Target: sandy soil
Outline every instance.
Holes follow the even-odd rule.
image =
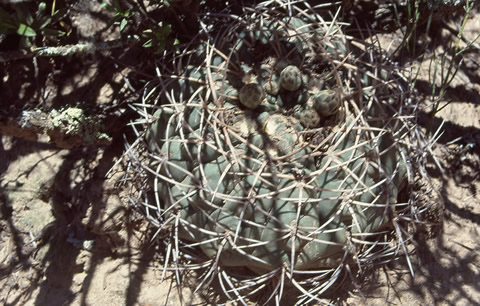
[[[116,187],[122,175],[121,168],[114,165],[122,156],[123,139],[118,136],[110,146],[60,150],[43,140],[34,142],[3,136],[0,145],[0,303],[7,305],[178,305],[182,303],[201,303],[200,299],[185,291],[181,302],[170,274],[163,275],[157,244],[152,239],[156,232],[128,204],[128,197]],[[367,276],[353,296],[336,300],[337,304],[370,305],[400,304],[405,305],[471,305],[480,303],[480,196],[477,192],[480,188],[480,52],[475,50],[466,54],[463,69],[459,71],[442,103],[450,102],[433,121],[436,127],[444,119],[443,134],[435,147],[434,153],[440,165],[431,159],[427,167],[433,180],[442,218],[431,218],[438,223],[420,228],[411,247],[413,251],[410,257],[415,273],[411,276],[405,259],[384,267]],[[60,99],[71,97],[72,92],[80,88],[81,96],[86,99],[90,94],[82,82],[96,75],[99,69],[93,64],[83,71],[89,78],[76,76],[68,79],[79,87],[67,86],[57,93]],[[102,75],[114,81],[97,89],[93,95],[102,96],[106,103],[111,100],[123,76],[129,73],[125,71],[115,77]],[[419,123],[424,128],[429,124],[427,75],[420,75],[419,94],[426,99]],[[467,26],[465,36],[469,40],[480,34],[480,15],[476,15]]]

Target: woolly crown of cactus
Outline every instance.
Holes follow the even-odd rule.
[[[230,301],[246,303],[246,299],[271,284],[274,289],[265,301],[280,301],[284,286],[290,285],[298,289],[298,303],[306,303],[317,299],[344,271],[387,260],[404,245],[398,218],[411,219],[413,203],[398,201],[398,192],[407,185],[411,167],[409,161],[412,143],[405,140],[412,135],[411,113],[396,68],[380,58],[374,46],[346,36],[336,18],[324,19],[321,8],[314,8],[301,1],[297,4],[268,1],[252,9],[246,9],[245,16],[209,15],[200,20],[204,30],[184,51],[169,55],[160,66],[158,79],[147,87],[142,103],[135,105],[141,117],[133,125],[139,138],[127,151],[138,193],[133,201],[143,207],[148,218],[165,235],[166,255],[165,269],[179,271],[203,269],[197,289],[203,288],[216,279]]]

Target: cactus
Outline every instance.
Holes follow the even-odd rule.
[[[288,65],[290,66],[285,67],[280,74],[280,83],[281,87],[289,91],[295,91],[300,87],[302,83],[302,79],[301,72],[299,68],[293,65]]]
[[[381,260],[392,252],[386,233],[397,226],[395,216],[411,212],[411,203],[398,202],[398,194],[407,183],[408,157],[410,149],[401,142],[412,126],[392,105],[400,102],[401,83],[376,77],[375,62],[355,70],[355,64],[371,58],[348,44],[340,26],[334,21],[326,21],[313,9],[282,10],[265,4],[256,8],[258,14],[246,14],[242,20],[234,18],[226,29],[220,17],[218,32],[205,34],[208,38],[191,51],[182,53],[174,62],[188,63],[170,76],[162,77],[160,85],[150,91],[138,110],[145,117],[137,123],[145,127],[145,145],[150,162],[137,164],[136,171],[148,173],[147,190],[139,196],[150,220],[162,229],[169,229],[172,240],[166,244],[176,269],[188,269],[189,265],[181,261],[181,256],[206,268],[198,288],[206,285],[216,276],[229,299],[245,302],[245,298],[272,281],[275,289],[270,298],[281,299],[284,278],[300,289],[299,301],[307,303],[326,290],[339,276],[339,271]],[[139,150],[129,150],[133,160],[138,160]],[[389,98],[377,98],[381,94]]]
[[[325,116],[329,116],[334,114],[337,112],[340,105],[340,100],[338,94],[335,90],[323,90],[316,93],[312,96],[313,103],[313,107],[320,115]]]
[[[261,104],[264,97],[264,93],[263,88],[259,85],[255,83],[250,83],[245,85],[240,89],[238,98],[239,98],[240,103],[247,107],[247,108],[254,109],[258,107]]]

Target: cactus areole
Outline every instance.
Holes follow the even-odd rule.
[[[158,89],[156,97],[147,109],[149,122],[146,137],[151,159],[147,167],[154,204],[148,206],[162,227],[170,227],[176,238],[188,247],[194,248],[218,267],[241,267],[255,275],[264,275],[284,268],[290,271],[313,271],[340,266],[349,258],[360,258],[371,248],[373,234],[389,226],[392,212],[398,207],[397,196],[405,181],[406,166],[386,100],[372,99],[354,80],[365,80],[360,72],[350,73],[351,65],[341,65],[355,60],[339,27],[333,23],[308,20],[302,13],[298,16],[261,18],[252,16],[215,33],[178,62],[186,63],[171,78],[165,77]]]

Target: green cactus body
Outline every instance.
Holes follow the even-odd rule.
[[[278,95],[279,90],[279,86],[278,86],[277,82],[268,80],[270,81],[265,82],[264,89],[266,93],[272,96],[274,96]]]
[[[262,102],[264,95],[263,88],[259,85],[255,83],[245,84],[240,90],[239,93],[239,99],[241,103],[245,106],[250,109],[254,109],[258,107]]]
[[[194,227],[184,231],[183,238],[195,241],[210,240],[208,232],[222,236],[228,233],[235,233],[232,239],[239,240],[235,247],[226,242],[223,247],[234,260],[221,260],[224,265],[244,265],[257,272],[273,270],[284,262],[295,262],[296,268],[317,267],[331,261],[332,254],[341,255],[347,238],[347,232],[359,233],[375,230],[388,220],[378,209],[366,209],[346,208],[346,200],[364,202],[379,201],[382,186],[372,190],[364,187],[374,185],[379,174],[373,171],[365,164],[363,147],[352,149],[360,136],[352,130],[347,136],[339,136],[331,140],[331,146],[344,153],[338,155],[301,149],[308,145],[301,135],[305,128],[320,127],[320,116],[330,116],[339,110],[339,100],[336,90],[324,90],[309,94],[305,88],[298,92],[306,83],[299,68],[293,65],[287,65],[278,73],[263,75],[263,85],[251,83],[242,86],[238,92],[238,101],[252,111],[260,107],[264,97],[264,90],[271,95],[280,94],[276,101],[279,110],[294,106],[300,115],[300,119],[270,111],[256,112],[245,114],[239,108],[233,118],[224,111],[205,108],[194,98],[187,114],[167,105],[156,112],[158,119],[151,128],[162,153],[168,160],[159,171],[172,182],[180,181],[180,185],[168,184],[169,188],[162,187],[167,215],[171,204],[179,205],[190,213],[181,215]],[[230,96],[226,91],[233,92],[240,82],[235,80],[233,88],[228,82],[233,78],[213,70],[216,79],[223,82],[216,90],[217,97]],[[219,239],[201,246],[206,256],[212,256],[219,251]],[[291,173],[295,168],[314,174],[307,177],[308,188],[301,187],[306,183],[297,180]],[[188,75],[198,77],[196,84],[209,82],[205,72],[200,69],[188,69]],[[186,89],[186,82],[180,82],[184,92],[191,95],[202,90],[197,85]],[[233,132],[219,132],[222,117],[232,121],[225,126]],[[273,88],[272,77],[278,77],[283,94]],[[218,142],[227,139],[234,144],[233,148]],[[285,53],[296,46],[289,43],[284,45]],[[243,44],[239,44],[238,57],[244,52]],[[197,224],[190,216],[191,212],[195,219],[205,223]],[[345,169],[335,166],[342,163],[348,165]],[[236,157],[226,153],[236,149]],[[281,158],[276,162],[267,161],[273,158]],[[329,171],[319,171],[329,167],[335,170]],[[243,251],[239,253],[234,250],[240,246]],[[218,61],[217,67],[226,66]],[[196,227],[207,229],[200,232]],[[364,175],[372,172],[374,177]],[[242,71],[250,71],[247,66]],[[261,43],[267,43],[262,37]]]
[[[367,92],[341,87],[345,84],[358,84],[362,82],[343,82],[339,78],[350,76],[338,64],[338,60],[347,61],[348,45],[334,34],[326,33],[327,26],[315,26],[303,17],[291,17],[284,19],[258,19],[247,25],[240,23],[233,29],[238,35],[224,35],[209,43],[216,47],[210,54],[203,42],[186,62],[190,63],[179,75],[164,83],[146,135],[146,144],[151,155],[156,156],[148,166],[161,217],[169,226],[174,227],[177,237],[196,247],[206,258],[215,259],[218,267],[244,267],[257,276],[288,267],[293,270],[306,271],[335,267],[370,246],[360,243],[391,222],[390,212],[404,183],[406,168],[398,141],[393,139],[392,132],[381,128],[392,120],[390,114],[381,119],[383,108],[371,103],[368,109],[360,109],[356,100],[339,97],[344,91],[363,92],[365,99],[369,99]],[[326,75],[330,78],[323,80],[329,89],[319,90],[319,78]],[[314,52],[322,53],[321,60]],[[376,118],[370,125],[369,117]]]
[[[380,173],[364,162],[364,147],[354,148],[360,135],[354,131],[331,141],[342,154],[336,155],[332,153],[310,157],[315,152],[302,152],[301,146],[305,144],[299,134],[303,129],[297,120],[280,114],[250,122],[244,117],[239,117],[248,128],[242,133],[252,135],[251,143],[264,152],[258,152],[245,143],[237,147],[243,154],[236,154],[241,164],[233,166],[234,160],[211,148],[219,145],[212,141],[209,146],[184,140],[179,136],[175,136],[162,146],[162,156],[173,156],[161,173],[174,181],[182,181],[179,186],[171,186],[166,198],[165,209],[176,202],[190,211],[192,206],[203,209],[193,215],[206,223],[196,225],[221,235],[231,232],[237,234],[238,239],[243,240],[244,250],[249,256],[236,253],[234,248],[227,243],[224,247],[236,259],[234,265],[245,265],[257,272],[271,270],[286,262],[292,262],[291,254],[296,254],[296,268],[310,268],[332,261],[331,255],[341,256],[348,232],[359,233],[375,231],[388,220],[383,208],[364,208],[353,205],[350,210],[345,207],[346,200],[366,203],[384,203],[387,199],[383,195],[384,183],[375,188],[366,188],[362,185],[373,186]],[[313,174],[323,168],[334,167],[334,171],[324,171],[307,178],[310,188],[301,188],[304,183],[284,176],[287,169],[295,168],[297,164]],[[270,156],[281,156],[291,154],[297,151],[301,153],[270,168],[261,164]],[[312,237],[306,238],[290,237],[287,229],[293,221],[297,232],[304,232],[307,237],[309,229],[322,228]],[[218,241],[201,246],[207,255],[217,253]],[[198,241],[209,240],[208,234],[197,232],[195,236],[186,235],[182,238]],[[187,174],[182,169],[189,169],[202,186],[198,186]],[[387,163],[385,170],[393,175],[395,163]],[[264,245],[248,248],[248,243],[253,241]],[[399,160],[395,153],[385,155],[392,160]],[[343,163],[349,166],[344,170],[333,166]],[[225,266],[233,263],[229,260],[221,261]],[[189,199],[185,196],[192,192],[196,195]],[[185,220],[194,223],[186,213]],[[259,173],[268,174],[264,179]],[[301,157],[296,163],[294,157]],[[255,196],[249,195],[253,189]],[[305,158],[313,160],[308,163]],[[390,195],[397,191],[391,190]]]
[[[319,114],[316,109],[311,108],[307,108],[303,110],[302,110],[299,115],[300,123],[307,128],[311,128],[320,127],[321,121],[321,119]]]
[[[302,77],[300,69],[298,67],[291,65],[289,65],[282,70],[280,74],[280,84],[283,89],[290,91],[294,91],[298,89],[302,84]]]
[[[323,90],[316,93],[312,96],[313,102],[313,106],[321,116],[329,116],[334,114],[337,112],[340,105],[340,101],[336,90]]]

